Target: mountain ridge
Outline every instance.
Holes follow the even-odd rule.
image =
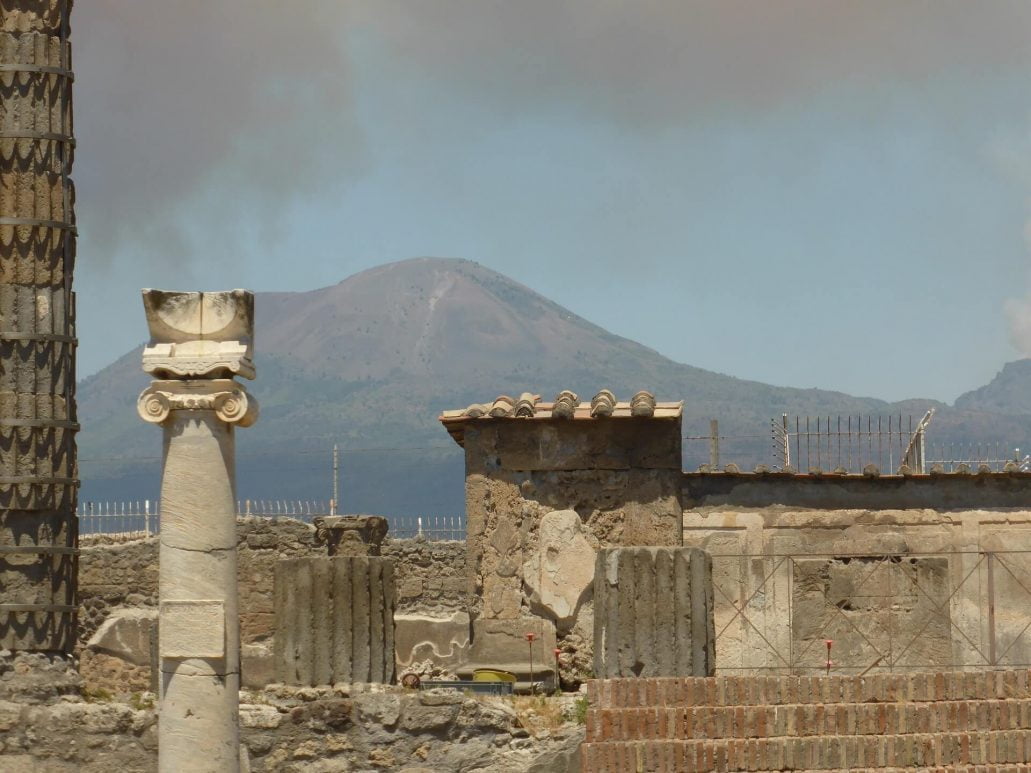
[[[468,260],[417,258],[368,269],[331,286],[309,291],[256,294],[256,357],[259,377],[250,388],[262,406],[259,424],[238,434],[240,497],[316,499],[329,490],[329,449],[337,443],[351,454],[346,483],[352,509],[405,513],[454,512],[462,506],[461,454],[435,420],[441,411],[528,390],[549,398],[564,388],[589,396],[606,387],[625,397],[643,387],[663,399],[685,399],[684,434],[690,437],[708,432],[708,419],[719,418],[722,435],[767,437],[772,416],[922,413],[931,406],[938,409],[934,427],[944,438],[955,429],[976,441],[978,433],[1017,429],[1020,439],[1031,436],[1031,400],[1025,412],[1009,412],[1000,391],[964,395],[954,408],[936,401],[916,399],[894,403],[825,390],[776,387],[675,362],[644,345],[611,333],[514,280]],[[155,497],[160,443],[154,430],[136,417],[134,400],[150,379],[140,370],[140,346],[79,384],[83,498]],[[707,453],[705,444],[685,441],[685,464],[692,466]],[[767,446],[750,444],[752,457]],[[1008,385],[1005,396],[1017,395],[1018,388]]]

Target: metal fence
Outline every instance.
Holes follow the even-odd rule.
[[[801,472],[817,469],[825,471],[842,470],[852,473],[861,472],[870,464],[885,472],[893,473],[904,463],[919,473],[924,471],[923,435],[934,411],[929,411],[922,420],[914,421],[912,416],[893,415],[885,416],[854,416],[794,417],[793,423],[785,413],[779,420],[771,420],[772,455],[776,466],[782,468],[791,467]]]
[[[1031,550],[1000,550],[891,554],[713,554],[717,673],[755,672],[864,674],[868,672],[1031,667]]]
[[[140,539],[158,534],[160,530],[160,509],[158,500],[137,500],[131,501],[80,502],[78,510],[80,536],[103,535],[122,540]],[[429,540],[464,540],[467,536],[465,515],[424,515],[420,516],[386,516],[390,525],[389,536],[396,538],[423,538]],[[331,514],[330,501],[320,500],[239,500],[237,504],[237,514],[241,516],[272,517],[290,517],[309,523],[316,517]]]
[[[771,420],[766,434],[721,434],[718,420],[711,420],[708,434],[684,435],[684,469],[724,469],[729,463],[746,472],[761,466],[774,471],[780,470],[861,473],[871,464],[884,474],[896,474],[903,465],[915,473],[939,472],[976,471],[986,468],[997,472],[1005,470],[1031,471],[1031,455],[1022,455],[1020,449],[1004,442],[938,443],[928,440],[927,433],[934,414],[933,408],[917,421],[913,416],[895,415],[783,416]]]

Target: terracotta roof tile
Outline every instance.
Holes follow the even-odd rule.
[[[602,389],[589,402],[581,401],[576,393],[565,389],[559,393],[552,402],[541,402],[540,396],[530,393],[522,393],[517,401],[504,394],[489,403],[475,403],[464,409],[444,411],[438,418],[458,444],[463,446],[465,425],[470,421],[509,420],[570,420],[646,418],[663,419],[678,419],[682,415],[683,401],[671,402],[657,402],[652,394],[646,391],[639,391],[628,401],[618,401],[610,390]]]

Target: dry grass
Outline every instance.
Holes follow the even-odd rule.
[[[554,732],[570,723],[570,699],[563,696],[513,696],[512,703],[521,725],[531,733],[535,735],[543,731]]]

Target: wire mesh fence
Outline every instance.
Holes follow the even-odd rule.
[[[81,536],[104,535],[123,540],[141,539],[158,534],[160,530],[160,508],[158,499],[126,501],[81,502],[78,509],[79,531]],[[389,536],[395,538],[420,538],[439,541],[464,540],[466,535],[466,520],[464,515],[433,515],[407,516],[386,516],[390,525]],[[237,504],[237,515],[260,517],[290,517],[310,524],[315,517],[329,515],[334,511],[329,500],[239,500]]]

